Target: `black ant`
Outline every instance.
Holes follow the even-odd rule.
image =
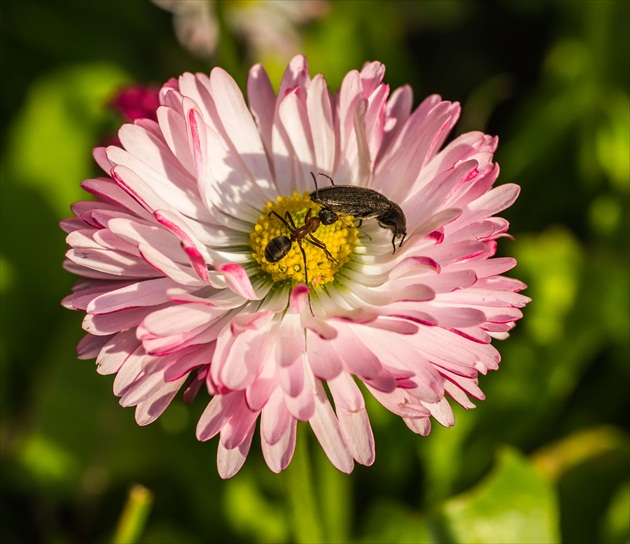
[[[266,260],[272,263],[278,262],[288,254],[292,246],[293,242],[297,242],[303,258],[305,282],[309,286],[306,254],[302,245],[302,241],[304,240],[323,250],[329,260],[338,264],[338,262],[328,250],[325,244],[316,238],[312,233],[315,232],[323,221],[318,217],[311,217],[312,209],[309,207],[304,220],[304,226],[297,228],[291,214],[287,211],[284,218],[274,211],[268,213],[269,217],[275,216],[285,225],[289,232],[289,236],[281,235],[271,239],[265,248],[264,253]],[[312,314],[313,312],[309,295],[309,306]]]

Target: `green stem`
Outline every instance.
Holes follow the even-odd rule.
[[[133,544],[139,541],[140,536],[144,530],[153,502],[153,494],[146,488],[140,485],[135,485],[129,492],[128,498],[117,526],[116,531],[112,540],[113,544]]]
[[[330,542],[340,543],[349,541],[352,500],[352,495],[350,486],[352,481],[349,475],[343,473],[334,467],[323,451],[317,451],[315,457],[315,463],[319,485],[319,494],[323,524]]]
[[[309,456],[308,449],[309,445],[308,436],[304,430],[305,424],[299,424],[297,443],[293,459],[286,470],[287,492],[292,519],[294,539],[297,544],[325,543],[324,530],[322,523],[320,511],[313,483],[312,465]]]

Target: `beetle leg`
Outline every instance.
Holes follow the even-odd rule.
[[[358,219],[358,225],[352,225],[343,218],[339,217],[347,226],[351,228],[358,229],[362,226],[363,220],[362,218]],[[371,236],[366,232],[362,232],[371,242],[372,240]]]
[[[341,221],[349,228],[356,229],[358,229],[360,225],[359,226],[355,226],[355,225],[348,221],[344,218],[340,216],[338,216]]]

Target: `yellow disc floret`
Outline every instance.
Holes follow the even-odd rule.
[[[276,202],[270,201],[264,208],[249,238],[250,247],[254,250],[252,257],[271,278],[275,282],[289,281],[303,284],[306,280],[304,267],[306,262],[308,282],[313,286],[321,285],[333,281],[334,275],[349,259],[358,239],[358,230],[352,226],[353,216],[343,216],[331,225],[312,223],[318,227],[297,241],[293,227],[288,228],[273,212],[285,220],[290,226],[292,221],[296,229],[304,227],[309,208],[311,219],[316,218],[320,207],[309,198],[309,193],[298,194],[296,190],[291,197],[278,197]],[[270,262],[265,256],[265,250],[271,241],[281,236],[288,238],[290,242],[284,240],[289,251],[275,262]],[[305,260],[299,246],[300,242],[306,256]]]

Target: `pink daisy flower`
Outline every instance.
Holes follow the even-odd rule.
[[[216,53],[221,35],[225,32],[236,35],[246,46],[252,55],[257,58],[267,56],[281,57],[299,50],[302,41],[300,27],[312,20],[322,17],[328,10],[328,0],[300,0],[300,2],[288,2],[284,0],[258,0],[254,2],[225,2],[221,9],[214,0],[151,0],[158,6],[173,13],[173,24],[178,41],[189,51],[202,58],[210,58]],[[223,21],[225,28],[220,28],[217,13],[218,9],[222,10]]]
[[[126,120],[133,121],[144,118],[157,120],[157,109],[160,105],[159,100],[159,89],[152,86],[136,85],[122,89],[114,96],[109,105]]]
[[[287,467],[294,452],[297,421],[308,422],[331,462],[342,472],[351,472],[355,461],[368,466],[375,460],[375,446],[363,395],[367,391],[418,434],[428,435],[432,419],[447,427],[454,423],[450,400],[472,409],[471,399],[484,399],[476,377],[498,367],[500,356],[490,341],[507,337],[529,299],[519,294],[524,283],[501,275],[515,265],[515,259],[494,257],[498,238],[506,235],[508,222],[494,215],[514,203],[519,187],[510,183],[493,189],[499,170],[492,160],[498,139],[476,132],[459,136],[441,149],[459,114],[459,105],[431,95],[412,111],[412,92],[406,85],[390,94],[382,64],[375,61],[347,74],[337,94],[331,94],[321,74],[310,78],[304,56],[291,60],[276,95],[261,65],[252,67],[247,84],[248,106],[234,80],[219,67],[207,75],[187,73],[161,88],[156,120],[140,119],[119,129],[120,146],[95,149],[94,156],[106,175],[81,184],[96,200],[73,204],[74,218],[61,222],[68,235],[67,269],[82,277],[63,305],[86,313],[82,328],[88,333],[78,347],[79,358],[95,358],[99,374],[115,374],[114,391],[123,406],[135,406],[138,425],[154,422],[180,391],[188,402],[203,388],[211,398],[197,426],[197,439],[206,441],[219,434],[217,468],[224,479],[235,474],[246,460],[258,419],[263,456],[275,473]],[[403,232],[368,214],[359,223],[344,207],[332,224],[320,223],[297,242],[285,222],[302,228],[307,218],[317,218],[321,208],[309,195],[314,191],[313,172],[320,190],[332,184],[370,188],[400,206],[408,234],[399,248]],[[286,237],[277,262],[268,259],[279,238]]]

